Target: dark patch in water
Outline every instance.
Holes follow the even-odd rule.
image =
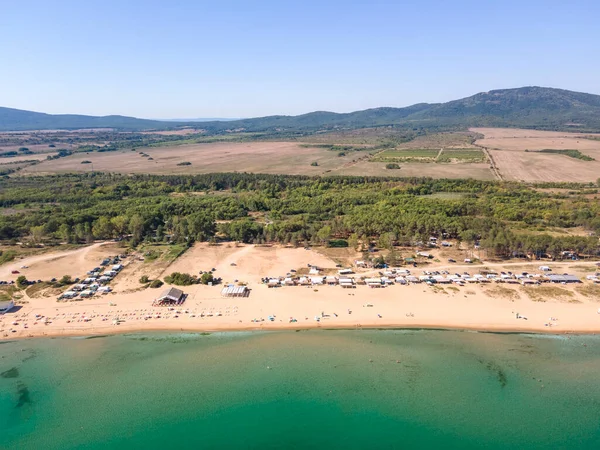
[[[95,336],[90,336],[84,337],[84,340],[87,340],[96,339],[110,337],[107,335],[93,335]]]
[[[5,378],[17,378],[19,375],[19,371],[17,367],[14,367],[12,368],[1,373],[0,372],[0,377]]]
[[[29,350],[29,355],[21,360],[23,361],[21,362],[25,362],[29,360],[33,359],[37,357],[38,353],[36,350]]]
[[[501,388],[505,388],[508,382],[507,376],[503,369],[499,365],[495,363],[490,361],[486,361],[479,359],[477,360],[485,366],[488,371],[495,375],[501,387]]]
[[[24,406],[25,405],[30,404],[32,403],[30,398],[29,391],[26,385],[20,382],[17,385],[17,390],[18,400],[16,406],[16,408],[20,408]]]

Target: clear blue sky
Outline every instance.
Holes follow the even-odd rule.
[[[404,106],[419,102],[442,102],[493,89],[531,85],[549,86],[600,94],[600,60],[598,56],[600,5],[599,0],[517,0],[321,1],[151,0],[0,0],[0,106],[54,113],[119,114],[151,118],[248,117],[275,114],[297,114],[318,110],[345,112],[379,106]]]

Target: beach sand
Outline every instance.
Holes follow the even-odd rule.
[[[221,298],[221,286],[195,285],[181,288],[188,296],[184,304],[174,308],[152,306],[153,301],[165,289],[142,289],[138,280],[141,272],[151,270],[151,266],[133,256],[126,263],[126,268],[113,282],[114,293],[74,302],[57,302],[55,297],[26,297],[18,308],[0,317],[0,339],[44,336],[105,334],[157,330],[193,331],[264,330],[316,328],[371,328],[386,327],[467,329],[491,331],[521,331],[563,333],[600,333],[599,298],[582,294],[573,286],[554,286],[562,295],[537,301],[520,285],[494,284],[457,286],[395,285],[379,289],[358,286],[354,289],[343,289],[338,286],[301,287],[297,286],[270,288],[260,282],[261,276],[282,276],[292,269],[301,270],[312,264],[334,271],[336,262],[312,250],[271,247],[198,244],[164,270],[163,276],[174,271],[194,273],[215,268],[215,275],[223,278],[224,283],[238,281],[247,283],[252,292],[248,298]],[[68,254],[64,259],[77,261],[79,277],[98,263],[98,258],[115,250],[100,243]],[[61,259],[54,255],[36,255],[34,262],[23,260],[36,274],[58,277],[64,273],[51,273]],[[577,268],[588,274],[595,263],[559,263],[554,266],[577,274]],[[541,262],[497,265],[497,271],[504,267],[534,271]],[[1,268],[0,274],[10,273],[11,265]],[[456,270],[466,270],[465,266],[452,266]],[[477,268],[470,265],[469,271],[476,274]],[[364,271],[353,276],[376,273]],[[413,269],[413,273],[421,275],[420,269]]]

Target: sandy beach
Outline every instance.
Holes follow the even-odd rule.
[[[26,296],[14,310],[0,317],[0,338],[7,339],[46,336],[89,335],[158,330],[191,331],[264,330],[320,328],[357,328],[399,327],[466,329],[488,331],[516,331],[558,333],[600,333],[599,298],[581,292],[580,287],[593,284],[586,280],[584,274],[594,270],[595,262],[549,263],[558,270],[576,273],[584,280],[581,285],[556,287],[562,294],[557,297],[534,301],[529,287],[491,283],[461,286],[393,285],[378,289],[360,285],[353,289],[343,289],[339,286],[288,286],[269,288],[260,281],[261,276],[282,276],[292,269],[300,271],[309,264],[317,265],[330,273],[335,271],[335,261],[313,250],[276,247],[234,246],[211,246],[199,243],[163,270],[165,275],[174,271],[194,273],[215,268],[215,275],[223,278],[224,283],[246,282],[251,291],[248,298],[222,298],[220,286],[193,285],[181,288],[188,295],[185,304],[173,307],[153,307],[152,303],[164,289],[140,288],[139,274],[157,272],[157,268],[133,255],[125,263],[125,269],[111,284],[115,292],[80,301],[56,302],[56,296]],[[39,255],[4,266],[0,270],[0,276],[8,277],[14,267],[28,265],[25,273],[33,279],[41,275],[60,277],[68,266],[81,275],[95,266],[99,258],[116,253],[113,244],[98,243],[89,247],[60,254]],[[512,267],[533,272],[540,265],[540,261],[528,263],[485,264],[499,269]],[[376,273],[373,269],[355,273],[354,277]],[[444,267],[441,263],[427,266],[428,270]],[[453,270],[467,270],[466,266],[454,265]],[[468,266],[470,273],[477,273],[477,266]],[[411,269],[419,275],[424,268]]]

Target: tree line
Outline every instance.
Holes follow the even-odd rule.
[[[16,177],[0,181],[0,239],[33,243],[54,242],[83,243],[97,239],[128,238],[134,246],[144,241],[165,241],[179,243],[225,240],[259,243],[278,242],[295,245],[324,244],[345,240],[352,246],[372,241],[396,245],[413,245],[432,236],[456,239],[471,243],[477,242],[500,257],[525,252],[558,254],[565,250],[575,250],[581,253],[598,254],[598,235],[600,231],[600,203],[594,186],[569,184],[557,191],[511,182],[385,177],[316,177],[227,173],[196,175],[124,175],[94,173],[31,177]],[[585,232],[575,236],[564,231],[576,228]],[[564,230],[563,235],[547,233],[548,229]]]

